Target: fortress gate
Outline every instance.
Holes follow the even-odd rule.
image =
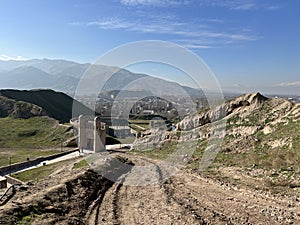
[[[105,150],[106,138],[106,128],[105,123],[104,123],[100,121],[100,117],[95,117],[93,118],[80,115],[78,121],[78,146],[80,150],[87,149],[93,149],[94,152],[100,152]]]

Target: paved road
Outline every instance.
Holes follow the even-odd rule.
[[[37,165],[28,167],[28,168],[16,171],[13,171],[13,173],[21,172],[29,170],[43,166],[44,166],[45,163],[47,165],[63,161],[70,159],[76,158],[80,156],[84,156],[88,154],[93,154],[93,151],[89,150],[84,150],[84,151],[80,153],[78,152],[74,152],[64,156],[62,156],[52,160],[47,160],[43,161]],[[118,144],[114,145],[107,145],[106,148],[107,150],[111,150],[118,149],[128,146],[131,147],[131,145],[129,144]]]

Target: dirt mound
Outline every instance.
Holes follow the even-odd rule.
[[[44,183],[45,189],[40,191],[40,196],[33,196],[29,186],[25,188],[25,192],[19,191],[19,195],[13,198],[18,199],[27,198],[21,203],[15,204],[6,210],[0,211],[0,224],[17,224],[15,223],[29,224],[87,224],[84,218],[93,202],[97,201],[101,201],[106,192],[115,183],[99,173],[92,170],[87,170],[86,172],[62,183],[47,189],[49,182]],[[127,172],[123,167],[117,167],[119,159],[115,158],[105,167],[106,175],[111,177],[113,176],[116,178]],[[132,164],[128,160],[121,161],[126,164]],[[36,186],[43,185],[38,183],[37,182]],[[33,197],[27,199],[28,195]],[[14,200],[13,203],[17,203]]]
[[[38,222],[40,221],[46,222],[50,224],[61,222],[66,222],[66,224],[84,224],[84,221],[81,220],[84,216],[89,206],[99,195],[103,194],[111,187],[113,183],[95,172],[89,170],[75,179],[65,183],[44,194],[44,195],[41,199],[37,199],[30,203],[20,205],[5,212],[5,215],[2,214],[0,221],[3,224],[14,224],[19,221],[26,222],[31,222],[32,218],[36,218],[34,224],[42,224]]]

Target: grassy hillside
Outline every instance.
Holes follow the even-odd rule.
[[[27,119],[15,119],[7,117],[8,118],[0,118],[0,148],[29,148],[50,147],[59,146],[62,140],[66,140],[70,136],[69,127],[60,125],[53,119],[46,117],[35,117]]]
[[[28,159],[32,160],[36,158],[41,157],[47,156],[55,154],[60,153],[60,150],[58,149],[22,149],[24,148],[18,149],[1,149],[0,147],[0,167],[9,165],[10,161],[11,161],[12,164],[20,162],[28,161],[26,160]]]
[[[6,118],[0,118],[0,166],[9,165],[9,159],[11,156],[11,162],[14,163],[24,161],[28,158],[33,159],[40,156],[45,156],[53,154],[60,152],[61,148],[61,143],[74,135],[69,126],[59,125],[57,121],[48,117],[34,117],[27,119],[16,119],[9,117]]]
[[[86,115],[93,115],[93,111],[83,105],[69,96],[61,92],[56,92],[52,90],[29,90],[31,91],[23,90],[0,90],[0,95],[13,100],[26,102],[31,103],[40,107],[46,111],[47,115],[57,120],[62,123],[68,122],[73,117],[72,113],[73,105],[77,108],[76,113]],[[74,115],[77,116],[79,115]]]

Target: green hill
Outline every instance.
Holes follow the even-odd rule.
[[[57,120],[61,123],[69,122],[69,120],[73,117],[72,112],[73,106],[76,107],[76,117],[80,114],[87,115],[93,115],[94,112],[69,96],[61,92],[57,92],[52,90],[28,90],[30,91],[24,90],[13,90],[9,89],[5,90],[0,90],[0,95],[4,100],[6,97],[7,103],[11,104],[15,101],[20,102],[25,102],[23,107],[35,107],[27,103],[35,104],[33,105],[40,107],[44,111],[43,115],[47,115]],[[2,105],[0,105],[0,115],[1,117],[5,117],[9,115],[9,113],[4,113],[5,111],[6,104],[5,107]],[[18,118],[23,118],[22,116]]]
[[[34,117],[27,119],[12,118],[8,117],[4,118],[0,118],[0,148],[27,148],[31,149],[35,148],[54,147],[60,147],[61,142],[65,141],[69,138],[73,136],[73,133],[70,126],[61,125],[55,120],[51,118],[43,116],[45,117]]]

